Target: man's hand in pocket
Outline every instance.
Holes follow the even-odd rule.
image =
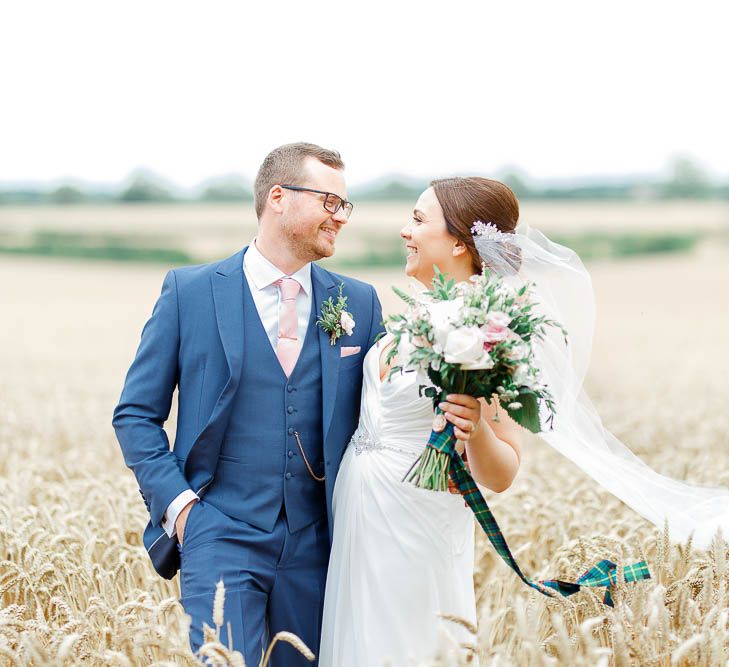
[[[183,538],[184,530],[188,515],[192,506],[198,500],[191,500],[180,512],[175,522],[177,535],[180,546],[182,546],[182,542]]]

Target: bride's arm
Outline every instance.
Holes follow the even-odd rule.
[[[476,483],[496,492],[502,492],[511,485],[519,469],[521,454],[522,431],[520,426],[509,417],[505,410],[498,408],[498,423],[491,420],[497,411],[497,401],[488,404],[484,400],[465,395],[451,395],[448,402],[441,403],[441,407],[446,413],[446,419],[455,425],[455,437],[464,442],[471,473]]]

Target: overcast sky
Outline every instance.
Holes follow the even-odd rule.
[[[697,159],[714,177],[729,177],[727,2],[541,2],[442,1],[278,2],[56,1],[22,1],[6,3],[0,14],[0,181],[44,181],[73,177],[96,182],[118,182],[136,167],[146,167],[185,187],[217,174],[240,172],[252,178],[263,156],[278,144],[303,139],[341,150],[351,184],[394,172],[428,178],[455,172],[491,173],[515,164],[537,179],[662,172],[672,155],[685,154]]]

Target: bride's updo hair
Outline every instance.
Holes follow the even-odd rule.
[[[433,180],[430,184],[433,189],[443,211],[448,232],[453,236],[463,242],[468,249],[476,274],[481,272],[482,261],[476,249],[471,230],[473,223],[479,220],[485,223],[492,222],[501,232],[513,233],[519,220],[519,205],[516,196],[509,187],[498,181],[481,177],[453,177]]]

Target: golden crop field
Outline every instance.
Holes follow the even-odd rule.
[[[159,292],[165,267],[0,256],[0,665],[150,665],[197,664],[188,648],[185,616],[178,602],[178,582],[157,577],[140,542],[148,517],[132,473],[125,467],[111,427],[111,415],[144,323]],[[487,498],[524,572],[533,577],[573,579],[602,557],[622,564],[647,559],[653,579],[617,589],[615,609],[603,606],[598,593],[582,592],[568,599],[549,600],[523,585],[479,536],[475,580],[480,620],[473,645],[482,665],[725,665],[729,659],[729,572],[727,544],[722,541],[706,552],[674,544],[535,437],[525,448],[522,469],[510,490]],[[703,245],[695,253],[596,263],[591,264],[598,304],[598,325],[587,387],[607,426],[658,471],[697,482],[729,486],[729,388],[729,248]],[[236,211],[207,228],[189,208],[139,232],[188,234],[215,251],[247,240],[230,232],[240,221]],[[376,284],[388,311],[398,307],[388,285],[405,285],[400,272],[359,269],[350,273]],[[727,211],[707,208],[693,217],[708,225],[721,225]],[[475,664],[444,655],[439,665]],[[15,211],[0,212],[0,221],[8,228]],[[555,225],[568,217],[554,208]],[[96,224],[92,210],[87,224]]]
[[[183,249],[193,257],[206,261],[232,254],[255,235],[257,224],[252,204],[196,204],[165,204],[9,206],[0,206],[0,246],[7,240],[22,242],[39,232],[54,233],[106,234],[119,238],[134,238],[138,243]],[[727,238],[729,234],[729,201],[660,202],[602,202],[526,201],[521,204],[521,219],[551,234],[557,233],[572,235],[591,232],[616,233],[693,233]],[[370,202],[356,203],[352,218],[338,241],[338,257],[344,259],[359,255],[368,248],[379,248],[381,253],[398,242],[398,233],[411,216],[415,201],[386,203]]]

